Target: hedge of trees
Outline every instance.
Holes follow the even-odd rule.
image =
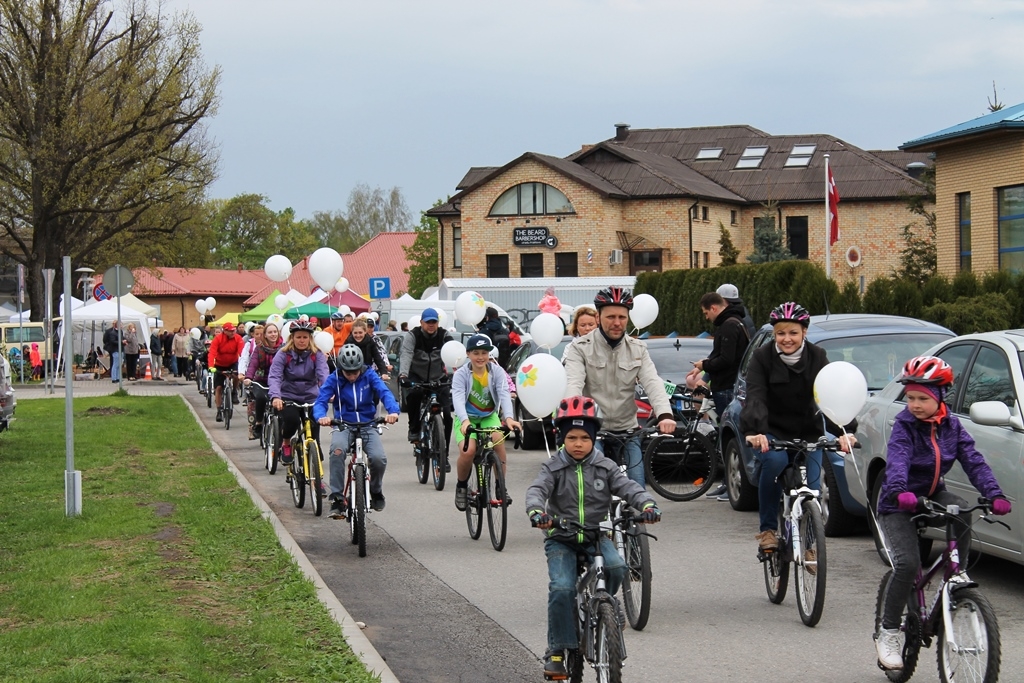
[[[900,315],[929,320],[962,334],[1024,327],[1024,276],[1001,272],[990,273],[980,278],[971,272],[962,272],[951,280],[938,274],[919,280],[882,277],[870,282],[862,297],[856,282],[847,282],[842,288],[827,278],[822,267],[807,261],[792,260],[759,264],[746,264],[715,268],[644,273],[638,276],[635,293],[650,293],[660,304],[659,318],[650,328],[651,334],[662,335],[674,331],[682,335],[693,335],[712,329],[699,308],[699,297],[727,282],[735,285],[757,324],[765,323],[771,309],[782,301],[798,301],[813,314],[834,313],[860,313]]]

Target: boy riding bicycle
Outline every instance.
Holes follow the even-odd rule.
[[[945,489],[943,476],[958,461],[974,487],[992,501],[992,512],[997,515],[1009,514],[1011,507],[983,456],[975,447],[974,441],[943,401],[954,380],[953,370],[944,360],[932,356],[921,356],[908,360],[898,381],[906,385],[905,396],[907,407],[896,416],[888,443],[886,467],[877,505],[877,524],[889,553],[893,570],[886,592],[880,632],[876,636],[876,651],[879,663],[886,671],[903,669],[901,619],[921,562],[916,524],[913,517],[918,508],[919,497],[926,497],[944,505],[958,505],[967,509],[967,502]],[[970,550],[971,518],[967,513],[957,539],[959,553],[965,567]]]
[[[556,527],[555,518],[573,520],[581,524],[593,524],[607,517],[613,495],[626,499],[632,508],[641,511],[640,520],[647,524],[659,522],[661,514],[654,500],[641,485],[628,478],[615,463],[594,448],[596,434],[601,425],[594,400],[580,395],[561,400],[554,422],[563,445],[553,457],[545,461],[537,477],[526,492],[526,511],[533,525],[545,531],[545,546],[549,576],[548,621],[548,649],[545,655],[544,674],[547,680],[563,680],[568,678],[564,663],[564,651],[578,648],[574,610],[577,552],[586,546],[581,533]],[[603,534],[598,539],[600,551],[604,559],[608,591],[614,596],[625,576],[626,566],[610,538]]]
[[[505,416],[505,426],[509,429],[518,429],[522,426],[514,419],[507,375],[497,362],[492,362],[490,356],[494,344],[486,334],[475,334],[468,339],[466,345],[469,361],[454,373],[452,381],[452,396],[456,421],[455,440],[460,447],[457,465],[457,482],[455,494],[455,506],[460,511],[465,511],[467,504],[468,481],[471,474],[477,446],[477,439],[471,439],[465,450],[460,449],[469,426],[479,429],[500,429],[502,424],[499,412]],[[493,448],[504,468],[506,460],[505,443],[499,442]]]
[[[330,426],[331,418],[327,417],[328,403],[332,404],[335,418],[347,422],[370,422],[375,418],[378,402],[382,402],[387,412],[386,423],[393,424],[398,420],[400,408],[390,390],[373,369],[366,366],[362,352],[357,346],[348,344],[339,351],[336,372],[329,375],[321,387],[313,409],[313,416],[321,425]],[[331,506],[330,515],[340,519],[345,513],[344,487],[346,460],[352,434],[347,428],[333,431],[330,447],[329,469]],[[359,432],[370,467],[370,494],[372,508],[376,511],[384,510],[385,500],[382,490],[382,482],[387,463],[380,435],[372,426],[361,427]]]

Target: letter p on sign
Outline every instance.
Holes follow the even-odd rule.
[[[369,294],[371,299],[391,299],[391,294],[390,277],[382,278],[368,278],[368,284]]]

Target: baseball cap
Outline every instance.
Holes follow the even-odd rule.
[[[493,346],[491,339],[486,335],[482,334],[473,334],[466,342],[466,351],[479,350],[491,350]]]
[[[230,322],[228,322],[224,324],[222,329],[225,331],[233,331],[236,329],[234,324]]]
[[[738,290],[733,284],[723,284],[716,290],[719,295],[726,299],[739,299],[739,294]]]
[[[422,313],[420,318],[422,322],[433,322],[439,320],[439,316],[437,311],[433,308],[426,308]]]

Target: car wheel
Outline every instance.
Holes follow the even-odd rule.
[[[821,485],[821,504],[826,537],[837,537],[850,535],[857,528],[857,517],[847,511],[843,505],[838,484],[833,467],[826,454],[823,454],[823,475]]]
[[[729,501],[733,509],[739,511],[750,511],[758,509],[758,488],[749,482],[742,460],[737,439],[733,438],[726,443],[724,455],[725,465],[725,477]]]

